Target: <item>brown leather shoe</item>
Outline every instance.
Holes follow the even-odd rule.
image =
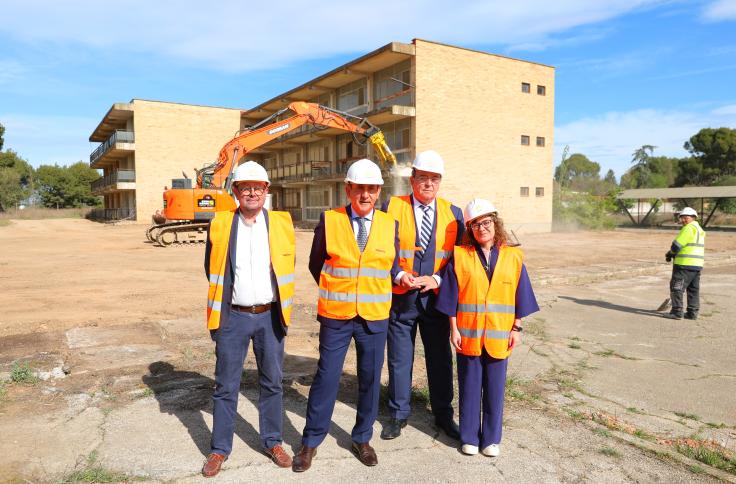
[[[294,456],[292,468],[293,472],[303,472],[307,470],[311,467],[311,463],[313,458],[317,452],[317,447],[313,448],[302,445],[300,451]]]
[[[276,445],[273,447],[264,451],[271,459],[276,465],[282,468],[287,468],[292,466],[292,459],[286,452],[281,445]]]
[[[202,469],[202,475],[205,477],[212,477],[216,476],[219,472],[224,461],[227,460],[227,456],[215,453],[210,453],[207,460]]]
[[[352,449],[353,453],[357,456],[361,463],[367,466],[373,466],[377,465],[378,461],[377,456],[374,449],[373,449],[368,442],[360,444],[353,441],[352,445]]]

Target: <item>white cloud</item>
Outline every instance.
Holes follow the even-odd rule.
[[[717,21],[736,20],[736,0],[716,0],[706,6],[702,15],[705,20],[717,22]]]
[[[14,60],[6,60],[0,59],[0,87],[13,83],[23,78],[27,72],[27,69],[20,63]]]
[[[241,1],[202,2],[198,0],[167,1],[129,0],[113,8],[100,8],[99,2],[84,0],[72,2],[55,2],[35,0],[6,0],[3,4],[4,22],[0,23],[0,31],[19,41],[59,43],[105,49],[108,55],[131,55],[146,53],[201,63],[205,66],[237,71],[279,67],[291,62],[370,50],[393,40],[408,42],[415,37],[460,44],[533,45],[537,48],[562,39],[552,37],[576,27],[594,24],[643,8],[661,4],[667,0],[576,0],[508,2],[504,0],[465,0],[452,5],[440,0],[408,0],[404,2],[377,0],[370,4],[329,0],[308,4],[297,0],[263,3],[255,7]]]
[[[36,167],[42,164],[52,164],[67,165],[82,161],[89,162],[89,155],[92,150],[91,144],[86,140],[88,135],[93,131],[99,120],[75,116],[37,115],[31,115],[7,113],[0,113],[0,121],[6,128],[4,136],[4,149],[11,149],[15,151],[32,165]]]
[[[555,127],[555,165],[558,164],[565,145],[569,145],[571,153],[583,153],[590,159],[599,163],[602,175],[609,169],[613,169],[618,178],[631,166],[631,155],[638,148],[646,144],[656,146],[655,155],[679,157],[688,155],[683,146],[684,142],[701,129],[707,127],[736,126],[736,105],[728,105],[706,112],[676,111],[645,109],[623,112],[611,112],[584,118],[564,124]]]

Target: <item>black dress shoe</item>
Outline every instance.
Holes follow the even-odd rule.
[[[361,444],[354,442],[352,444],[352,452],[357,456],[361,463],[367,466],[374,466],[378,464],[377,456],[374,449],[367,442]]]
[[[684,319],[693,320],[697,320],[698,318],[698,314],[696,313],[687,313],[684,315]]]
[[[682,319],[682,314],[678,314],[670,312],[671,313],[665,313],[663,316],[664,318],[678,320]]]
[[[447,434],[447,436],[453,439],[458,440],[460,439],[460,431],[458,426],[451,418],[442,420],[436,419],[435,422],[436,426]]]
[[[401,433],[401,429],[407,425],[407,419],[403,419],[391,418],[385,425],[382,430],[380,437],[385,440],[389,440],[397,438]]]

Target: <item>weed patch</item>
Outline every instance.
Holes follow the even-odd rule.
[[[675,411],[674,414],[679,417],[691,420],[699,421],[700,417],[698,415],[690,413],[683,412],[679,412]]]
[[[34,384],[39,380],[34,374],[33,370],[28,363],[20,363],[16,361],[13,364],[11,371],[11,381],[15,383],[24,384]]]
[[[599,453],[609,457],[617,457],[615,458],[621,457],[621,453],[616,450],[610,447],[604,447],[600,449],[599,448]]]

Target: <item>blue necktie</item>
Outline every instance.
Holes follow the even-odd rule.
[[[424,212],[420,230],[419,235],[419,242],[421,249],[420,254],[422,257],[428,246],[432,232],[432,223],[430,213],[432,207],[425,205],[420,205],[420,207]]]

